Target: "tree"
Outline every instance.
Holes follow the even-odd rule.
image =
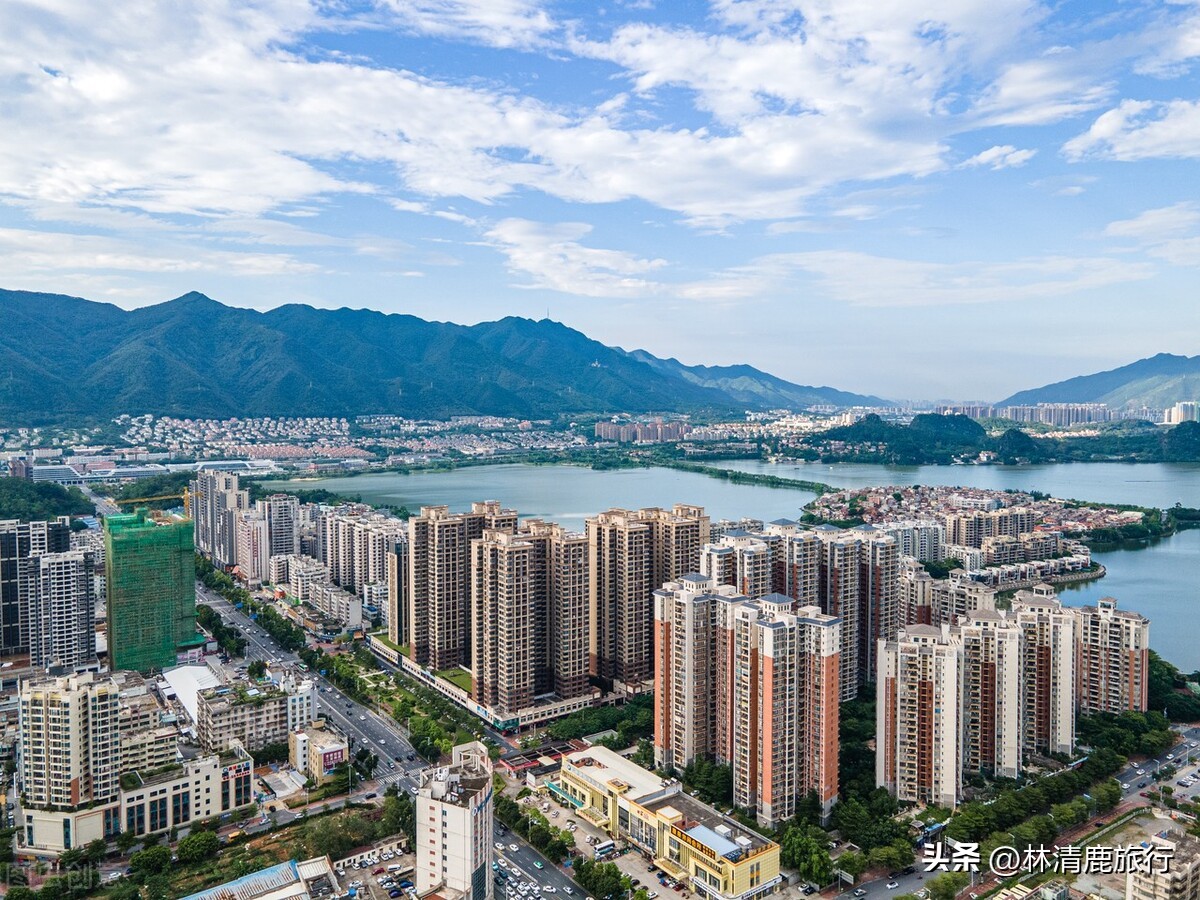
[[[857,851],[845,851],[836,860],[834,864],[836,868],[840,869],[856,880],[865,872],[868,866],[868,860],[863,854]]]
[[[176,854],[180,863],[193,864],[215,857],[219,851],[221,845],[219,837],[214,832],[202,831],[194,834],[190,834],[178,843]]]
[[[15,885],[9,887],[5,896],[6,900],[36,900],[37,896],[34,890],[24,885]]]
[[[251,678],[260,679],[266,674],[267,667],[265,661],[259,659],[255,659],[247,665],[247,673]]]
[[[172,854],[169,847],[153,847],[133,854],[129,862],[134,872],[149,876],[166,872],[170,868]]]
[[[138,841],[137,835],[131,831],[122,831],[115,837],[115,842],[119,852],[123,855],[127,854]]]
[[[804,880],[822,887],[832,879],[832,868],[827,847],[827,839],[824,832],[813,826],[789,826],[780,839],[780,858],[783,865],[796,870]]]
[[[108,851],[107,844],[103,838],[98,838],[89,842],[84,848],[85,858],[88,864],[92,866],[97,866],[106,858]]]
[[[969,883],[970,877],[969,873],[947,872],[933,878],[925,883],[930,895],[930,900],[954,900],[958,892]]]
[[[1096,787],[1092,793],[1098,812],[1108,812],[1120,802],[1123,792],[1118,782],[1114,780],[1109,780]]]

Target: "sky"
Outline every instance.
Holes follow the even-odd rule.
[[[997,400],[1019,389],[1114,367],[1157,352],[1200,353],[1200,3],[995,0],[614,0],[602,4],[511,0],[211,0],[106,4],[103,16],[90,0],[8,0],[0,33],[0,287],[72,294],[134,308],[197,290],[229,305],[267,309],[286,303],[375,309],[467,324],[512,315],[559,320],[605,343],[699,364],[749,363],[788,379],[897,398]]]

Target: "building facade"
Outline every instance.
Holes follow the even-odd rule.
[[[1095,606],[1076,607],[1071,609],[1076,618],[1076,707],[1080,713],[1119,713],[1127,710],[1146,711],[1148,702],[1149,638],[1150,621],[1142,615],[1117,608],[1117,600],[1103,597]]]
[[[414,845],[416,876],[414,880],[418,895],[423,896],[434,891],[455,891],[467,900],[491,900],[493,893],[492,851],[493,833],[493,798],[492,767],[485,745],[476,742],[454,746],[450,766],[429,768],[422,773],[415,800],[416,835]]]

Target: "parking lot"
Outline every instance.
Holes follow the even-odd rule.
[[[356,897],[366,900],[412,900],[415,896],[413,871],[414,857],[408,854],[396,854],[388,850],[377,850],[355,858],[338,861],[335,865],[335,873],[338,878],[340,891],[343,896],[353,888],[356,892]]]

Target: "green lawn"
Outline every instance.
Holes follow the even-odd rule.
[[[470,673],[460,668],[451,668],[453,669],[444,670],[437,673],[439,677],[464,690],[470,693],[473,691],[473,679]]]

